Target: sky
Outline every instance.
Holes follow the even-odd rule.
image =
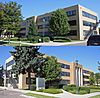
[[[59,8],[63,8],[78,4],[79,4],[88,8],[98,13],[98,14],[100,18],[100,0],[0,0],[0,2],[4,2],[15,1],[20,4],[22,5],[22,13],[25,18],[32,16],[36,15],[34,16],[40,15],[44,13],[50,12],[55,10]]]
[[[95,47],[75,46],[50,46],[52,47],[48,46],[44,46],[39,48],[41,49],[39,50],[40,52],[48,55],[57,57],[59,59],[65,60],[69,62],[72,62],[76,60],[79,60],[79,63],[85,67],[86,68],[93,70],[94,72],[98,72],[98,68],[99,64],[98,66],[98,61],[100,61],[100,47],[96,46],[98,47],[95,46]],[[12,46],[0,46],[0,65],[4,65],[6,59],[10,57],[12,55],[8,52],[14,50]]]

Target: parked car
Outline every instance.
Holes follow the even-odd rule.
[[[100,46],[100,35],[91,35],[88,40],[87,42],[87,46]]]

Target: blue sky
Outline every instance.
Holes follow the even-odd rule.
[[[98,14],[100,18],[100,1],[98,0],[0,0],[2,2],[6,2],[4,1],[8,2],[11,1],[15,1],[22,5],[22,13],[25,18],[31,16],[38,15],[48,12],[53,11],[59,8],[63,8],[74,5],[79,4],[84,6],[98,13]]]
[[[92,70],[96,72],[98,72],[97,67],[98,67],[98,63],[96,62],[100,61],[100,47],[87,47],[83,46],[85,47],[79,46],[62,46],[58,47],[54,46],[56,47],[50,46],[52,47],[46,46],[42,47],[41,47],[39,51],[46,54],[50,55],[55,56],[60,59],[66,60],[70,62],[72,62],[76,60],[79,60],[79,63],[83,65],[83,66]],[[9,57],[10,57],[11,53],[10,55],[9,51],[13,50],[13,47],[9,46],[0,46],[0,65],[4,65],[5,60]]]

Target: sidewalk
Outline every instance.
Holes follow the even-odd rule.
[[[9,42],[11,43],[19,44],[19,43],[24,45],[25,43],[25,45],[38,46],[64,46],[69,45],[73,44],[71,45],[77,44],[86,43],[86,41],[81,41],[67,42],[62,42],[64,43],[58,42],[50,42],[38,43],[32,44],[34,43],[30,43],[18,41],[11,41]],[[5,41],[3,42],[8,42],[10,41]]]
[[[0,89],[4,89],[12,91],[20,92],[24,94],[26,93],[30,93],[29,92],[34,94],[38,94],[48,96],[52,96],[58,98],[88,98],[92,96],[100,95],[100,92],[93,93],[89,94],[81,95],[72,94],[63,90],[63,93],[57,94],[52,94],[40,92],[32,91],[28,90],[24,90],[14,89],[8,88],[0,87]],[[27,98],[31,98],[30,97],[27,97]],[[31,97],[32,98],[33,98],[35,97]]]

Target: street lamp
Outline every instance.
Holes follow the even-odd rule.
[[[38,79],[40,76],[40,70],[41,70],[38,66],[37,72],[38,70]]]
[[[100,72],[100,62],[98,60],[99,67],[98,65],[98,69]]]
[[[76,89],[77,87],[76,94],[80,93],[79,92],[78,90],[79,84],[79,78],[78,69],[79,71],[78,62],[80,61],[76,60],[75,61],[75,65],[76,77]]]
[[[45,23],[46,21],[44,17],[43,20],[43,38],[45,34]],[[44,43],[44,40],[43,41]]]

